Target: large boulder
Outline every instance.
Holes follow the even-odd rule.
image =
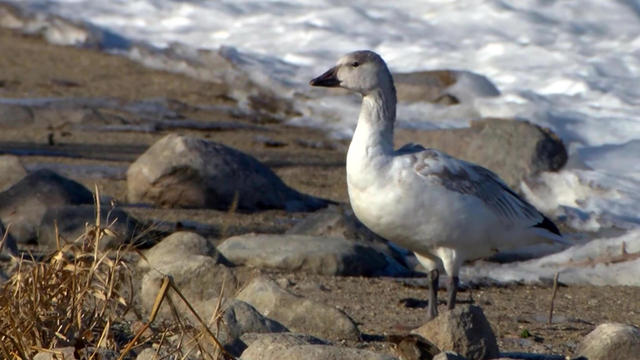
[[[577,356],[590,360],[604,360],[608,359],[625,360],[632,360],[637,359],[640,355],[640,331],[637,327],[629,325],[617,323],[604,323],[597,327],[584,338],[576,350]]]
[[[4,192],[0,193],[0,220],[7,226],[11,224],[9,233],[19,243],[26,243],[36,241],[38,229],[47,210],[53,208],[67,205],[90,204],[94,202],[92,193],[82,185],[72,180],[63,177],[50,170],[42,169],[28,175]]]
[[[480,307],[472,305],[458,305],[452,310],[448,310],[439,314],[438,316],[412,332],[421,336],[430,341],[443,351],[454,351],[470,360],[493,359],[499,356],[497,341],[489,323],[483,313]]]
[[[521,181],[544,171],[556,171],[562,168],[567,161],[567,152],[563,142],[550,130],[521,120],[488,118],[472,122],[470,128],[450,129],[443,129],[417,132],[399,129],[396,136],[396,142],[400,145],[410,142],[422,144],[427,147],[439,149],[453,156],[479,164],[497,173],[507,184],[515,189],[519,189]]]
[[[360,334],[354,322],[343,312],[333,307],[294,295],[281,288],[273,281],[259,276],[243,289],[235,298],[249,303],[264,315],[279,322],[291,330],[297,332],[308,334],[322,338],[333,340],[359,340]]]
[[[159,206],[197,208],[210,208],[226,210],[236,205],[238,209],[251,211],[262,209],[284,209],[292,211],[310,211],[326,206],[326,201],[300,193],[289,187],[270,169],[251,156],[221,144],[192,137],[170,134],[156,142],[130,166],[127,172],[128,199],[132,202],[145,202]]]
[[[365,243],[360,243],[336,237],[324,237],[297,235],[247,234],[228,238],[217,248],[228,260],[237,265],[245,265],[254,267],[306,272],[315,274],[332,275],[373,275],[384,274],[394,260],[384,255]]]

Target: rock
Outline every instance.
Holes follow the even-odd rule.
[[[432,359],[435,355],[441,353],[437,346],[421,336],[413,334],[408,334],[406,335],[393,335],[387,336],[386,340],[395,344],[395,350],[402,360],[413,360]]]
[[[238,355],[247,347],[239,338],[246,333],[276,333],[289,331],[283,325],[273,320],[266,318],[256,310],[253,306],[240,300],[232,299],[223,311],[221,316],[222,320],[218,335],[218,339],[225,347],[229,351],[233,354]]]
[[[196,233],[185,231],[178,231],[166,237],[144,253],[145,259],[141,259],[138,263],[138,268],[145,271],[151,267],[156,268],[170,262],[174,262],[177,259],[187,259],[195,255],[199,255],[212,257],[217,262],[223,261],[220,257],[219,253],[213,245],[208,240]]]
[[[241,341],[247,345],[257,344],[252,349],[262,349],[266,347],[274,348],[275,347],[284,348],[296,345],[313,344],[320,344],[324,345],[329,344],[327,341],[307,334],[303,334],[287,332],[280,332],[278,333],[246,333],[240,336]],[[243,352],[244,355],[249,353]]]
[[[0,158],[0,192],[4,191],[11,187],[27,175],[27,171],[21,163],[18,157],[11,155],[2,155]],[[2,111],[0,108],[0,113]]]
[[[390,355],[375,353],[370,351],[337,346],[325,345],[297,345],[274,351],[266,351],[257,357],[243,356],[240,358],[243,360],[295,360],[303,359],[308,360],[338,360],[342,359],[359,360],[398,360]]]
[[[638,359],[640,352],[640,331],[637,327],[629,325],[617,323],[605,323],[598,326],[583,339],[576,351],[577,357],[581,356],[589,360],[603,360],[607,359],[626,360],[631,360]]]
[[[359,340],[360,334],[354,322],[343,312],[333,307],[294,295],[281,288],[273,281],[262,277],[257,277],[235,297],[252,305],[262,314],[281,323],[292,331],[308,334],[322,338],[333,340]]]
[[[251,211],[263,209],[285,209],[289,211],[310,211],[326,206],[326,201],[302,194],[290,188],[272,171],[253,157],[221,144],[191,137],[170,134],[156,142],[130,166],[127,172],[128,199],[132,202],[146,202],[160,206],[196,208],[210,208],[227,210],[237,204],[238,209]]]
[[[481,308],[473,305],[458,305],[453,310],[449,310],[441,313],[435,318],[412,332],[419,335],[432,342],[440,349],[444,351],[454,351],[471,360],[488,359],[492,359],[498,357],[499,353],[495,336]]]
[[[359,241],[368,244],[381,253],[387,258],[388,264],[387,268],[382,272],[385,276],[409,276],[411,273],[406,264],[404,255],[398,251],[385,239],[379,236],[370,230],[357,219],[350,206],[338,205],[331,205],[326,208],[316,211],[303,219],[286,232],[286,234],[308,235],[328,237],[337,237],[355,241]]]
[[[456,157],[479,164],[495,172],[510,186],[516,190],[520,188],[520,182],[544,171],[556,171],[562,168],[567,161],[567,152],[563,143],[551,130],[523,121],[504,119],[488,118],[472,122],[470,128],[454,129],[443,129],[417,132],[399,129],[396,136],[396,143],[401,144],[412,142],[438,149]]]
[[[137,355],[136,360],[155,360],[157,359],[156,354],[156,349],[151,348],[147,348],[143,350]]]
[[[93,347],[81,348],[77,349],[74,346],[55,348],[46,352],[42,351],[36,354],[33,358],[33,360],[50,360],[67,359],[71,360],[78,359],[87,359],[91,357],[104,360],[116,360],[119,358],[119,354],[115,351],[104,348],[98,348],[97,350]]]
[[[428,71],[408,73],[398,73],[393,75],[398,99],[399,101],[408,102],[412,102],[423,101],[448,105],[471,101],[473,98],[498,96],[500,94],[497,88],[484,76],[466,71],[442,70],[435,70],[433,71]]]
[[[324,341],[309,335],[290,333],[263,333],[259,334],[249,333],[241,336],[241,340],[248,345],[247,349],[242,352],[241,360],[264,360],[271,359],[273,355],[277,353],[293,346],[314,344],[319,345],[324,345],[328,344]]]
[[[434,356],[432,360],[466,360],[466,358],[454,352],[446,351],[447,352],[442,352]]]
[[[42,219],[39,229],[38,244],[47,249],[55,249],[57,245],[55,228],[56,224],[61,238],[65,242],[71,242],[82,240],[82,236],[87,230],[87,225],[95,225],[96,217],[94,205],[71,205],[51,208],[47,209]],[[142,239],[136,239],[136,234],[143,232],[142,224],[122,209],[101,206],[101,224],[109,230],[102,238],[99,245],[99,249],[114,249],[129,243],[134,240],[137,245],[143,245]]]
[[[47,210],[51,208],[67,205],[90,204],[94,202],[92,193],[82,185],[72,180],[63,177],[49,170],[39,170],[26,176],[10,188],[0,194],[0,219],[5,225],[12,224],[9,233],[19,243],[35,242],[38,229]]]
[[[59,358],[66,359],[76,359],[75,353],[76,351],[75,347],[71,346],[66,347],[62,347],[53,349],[52,352],[47,351],[47,352],[42,351],[37,353],[33,358],[33,360],[54,360]]]
[[[328,275],[366,275],[381,274],[388,266],[388,262],[385,256],[368,245],[335,237],[319,237],[300,235],[246,234],[227,238],[218,248],[225,258],[237,265],[244,265],[263,268],[268,268]]]
[[[210,256],[194,255],[186,257],[177,254],[174,258],[167,257],[165,263],[159,264],[153,269],[149,270],[142,278],[139,299],[144,311],[150,313],[156,297],[162,284],[163,274],[170,276],[176,286],[205,321],[210,319],[217,305],[219,296],[228,296],[234,294],[237,288],[237,281],[233,271]],[[186,317],[195,323],[195,319],[179,297],[170,289],[169,294],[172,301],[177,307],[182,317]],[[173,320],[167,301],[163,301],[159,314],[160,319]]]

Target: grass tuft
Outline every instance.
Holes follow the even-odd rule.
[[[31,253],[12,258],[15,266],[10,278],[2,285],[0,292],[0,359],[31,359],[39,352],[47,352],[63,359],[60,349],[67,347],[75,348],[73,358],[101,359],[100,351],[108,350],[120,355],[119,359],[135,358],[135,348],[152,347],[156,349],[156,358],[188,358],[197,351],[198,358],[211,359],[228,359],[233,357],[224,350],[215,336],[204,323],[168,277],[164,278],[167,284],[161,288],[156,299],[157,308],[166,297],[168,288],[175,291],[200,322],[202,326],[196,328],[186,325],[174,310],[174,321],[152,326],[155,315],[155,310],[148,321],[133,334],[136,322],[127,320],[126,315],[132,309],[134,290],[133,269],[123,256],[132,249],[130,245],[116,249],[100,249],[100,243],[104,237],[117,235],[110,228],[110,224],[103,225],[100,221],[100,206],[96,206],[96,224],[88,224],[83,234],[70,243],[65,243],[56,230],[57,249],[45,256],[36,259]],[[99,193],[96,187],[95,197],[99,200]]]

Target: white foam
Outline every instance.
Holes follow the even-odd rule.
[[[640,58],[639,7],[630,1],[552,1],[522,0],[518,2],[459,0],[373,2],[362,0],[336,2],[332,0],[290,0],[270,1],[246,0],[191,1],[169,0],[22,0],[16,4],[93,24],[121,36],[163,48],[177,42],[191,48],[217,49],[225,46],[226,54],[259,83],[274,88],[288,96],[303,93],[295,105],[303,116],[289,122],[323,128],[336,136],[346,137],[351,134],[358,109],[357,102],[346,96],[316,92],[306,85],[309,79],[327,69],[344,52],[365,48],[375,50],[385,58],[393,71],[405,72],[444,68],[466,70],[486,76],[498,87],[501,96],[493,98],[474,98],[477,84],[461,82],[454,90],[464,97],[462,105],[446,107],[429,104],[400,105],[398,120],[400,126],[423,128],[465,126],[470,118],[488,116],[524,118],[553,129],[571,149],[570,166],[561,173],[542,176],[540,186],[530,189],[531,196],[551,211],[572,217],[584,229],[596,229],[610,223],[640,224],[640,177],[636,158],[640,157]],[[62,27],[52,35],[61,42],[82,42],[82,33]]]

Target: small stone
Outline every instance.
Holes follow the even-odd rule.
[[[434,356],[432,360],[466,360],[466,358],[454,352],[446,351],[447,352],[442,352]]]
[[[276,333],[288,331],[288,329],[278,322],[265,317],[257,311],[254,307],[247,303],[233,298],[225,307],[221,316],[222,320],[220,329],[218,339],[232,354],[239,355],[247,347],[240,340],[241,336],[246,333]]]
[[[589,360],[605,360],[609,359],[624,360],[637,360],[640,353],[640,329],[634,326],[617,323],[605,323],[598,326],[583,339],[576,351],[577,357],[581,356]]]
[[[195,255],[200,255],[212,257],[216,262],[220,261],[220,255],[213,244],[203,237],[196,233],[187,231],[177,231],[164,238],[151,248],[145,252],[145,258],[138,261],[138,268],[144,270],[150,267],[157,267],[167,263],[182,259],[186,259]]]
[[[75,354],[76,348],[71,346],[69,347],[56,348],[46,352],[42,351],[37,353],[33,358],[33,360],[54,360],[59,358],[66,359],[76,359]]]
[[[471,360],[490,359],[498,357],[499,353],[498,347],[494,333],[481,308],[473,305],[458,305],[452,310],[448,310],[441,313],[438,316],[412,332],[419,335],[432,342],[443,351],[454,351]]]
[[[360,339],[360,334],[353,320],[343,312],[333,307],[294,295],[278,286],[274,281],[259,276],[246,286],[235,298],[249,303],[264,315],[279,322],[293,331],[308,334],[322,338],[333,340],[351,340],[356,341]]]
[[[393,335],[387,337],[387,341],[396,344],[396,351],[403,360],[415,360],[430,359],[441,351],[433,344],[419,335],[411,334],[407,335]]]

